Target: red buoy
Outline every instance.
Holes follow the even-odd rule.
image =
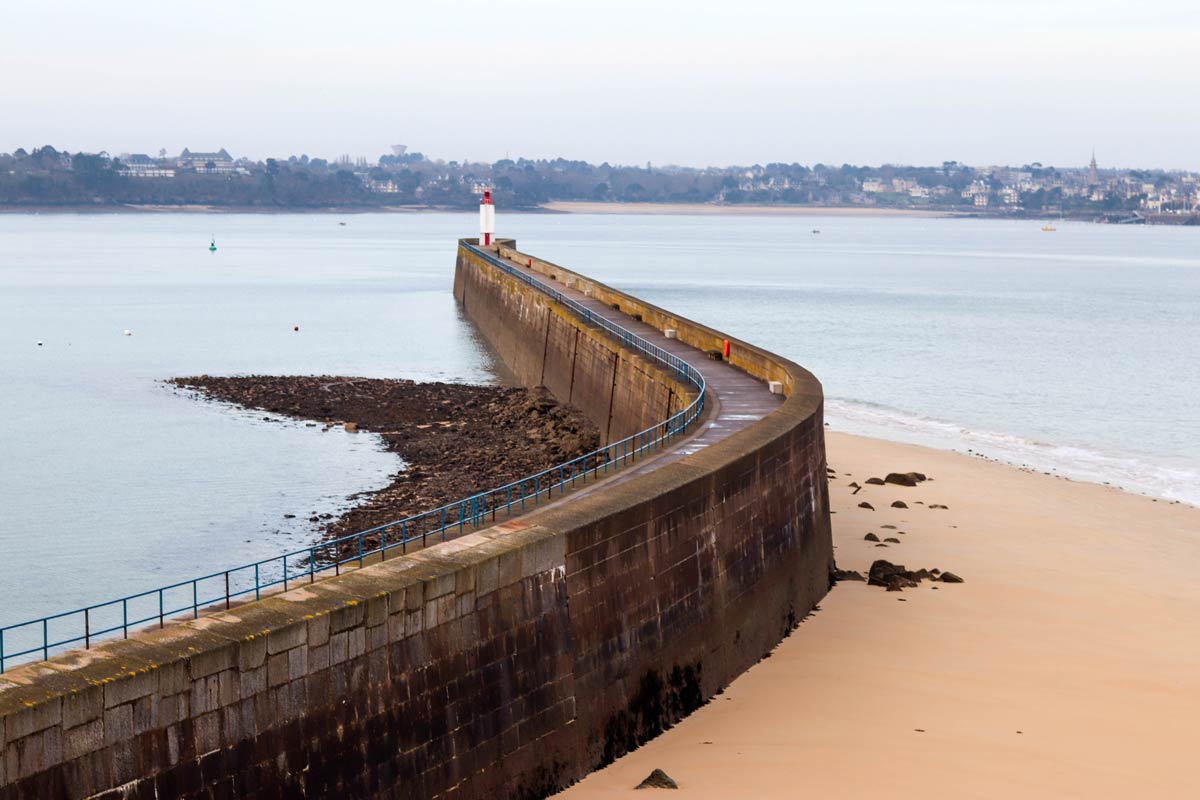
[[[294,326],[293,330],[297,332],[299,331],[299,327],[298,326]]]
[[[723,357],[728,360],[730,353],[730,344],[729,340],[724,340],[723,349]]]

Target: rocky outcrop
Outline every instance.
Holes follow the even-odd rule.
[[[486,488],[500,486],[584,454],[599,446],[599,435],[594,425],[577,409],[560,403],[546,390],[399,380],[316,376],[263,376],[229,377],[200,376],[174,379],[169,382],[209,398],[291,417],[377,433],[408,464],[384,489],[356,496],[357,505],[322,526],[329,539],[344,536],[450,503]]]

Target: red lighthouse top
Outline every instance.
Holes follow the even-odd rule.
[[[490,195],[490,190],[485,190],[483,198],[481,201],[481,205],[491,205],[492,203]]]

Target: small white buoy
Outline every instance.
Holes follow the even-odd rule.
[[[132,331],[128,329],[126,329],[122,332],[124,336],[128,337],[133,335]]]

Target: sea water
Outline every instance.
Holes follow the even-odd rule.
[[[162,384],[167,377],[196,374],[336,374],[487,383],[497,380],[496,364],[452,299],[455,239],[475,234],[476,214],[442,213],[337,215],[0,215],[0,626],[142,590],[305,546],[320,534],[308,518],[345,509],[354,493],[382,486],[401,464],[374,436],[328,430],[191,398]],[[793,359],[814,372],[825,386],[827,418],[835,429],[972,452],[1171,499],[1200,504],[1200,230],[1059,223],[1057,232],[1042,232],[1040,222],[886,217],[659,216],[506,214],[500,209],[498,234],[517,238],[520,247]]]
[[[1042,231],[1040,221],[897,217],[557,216],[501,225],[500,235],[515,234],[523,248],[790,358],[814,372],[824,385],[827,419],[834,429],[979,454],[1046,471],[1200,505],[1200,229],[1058,222],[1056,231]]]
[[[457,310],[451,289],[458,224],[424,225],[418,217],[131,215],[0,215],[0,626],[157,587],[306,546],[318,538],[320,515],[338,513],[355,493],[384,486],[403,463],[373,434],[352,434],[199,400],[161,382],[176,375],[327,374],[488,383],[495,380],[490,355]]]

